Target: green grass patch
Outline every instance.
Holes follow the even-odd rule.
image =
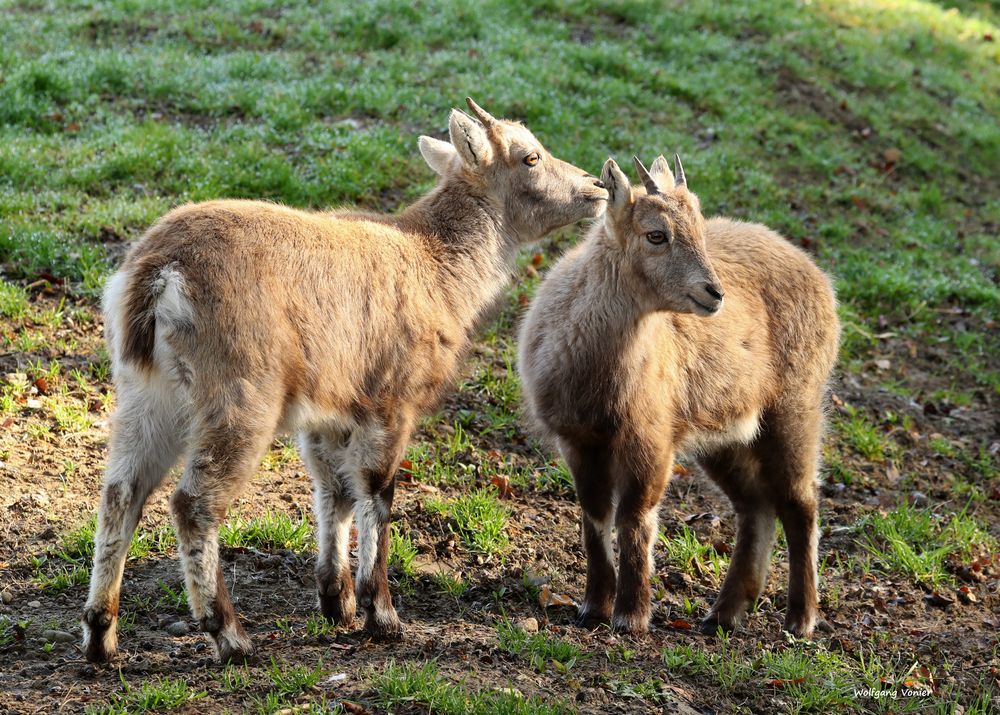
[[[230,548],[253,548],[262,550],[285,549],[297,552],[309,551],[314,547],[313,530],[305,516],[301,515],[296,519],[280,512],[267,512],[260,516],[248,518],[238,514],[232,516],[221,526],[219,536],[220,544]]]
[[[135,713],[172,710],[184,707],[206,696],[206,691],[195,691],[182,679],[162,678],[144,683],[138,688],[131,685],[122,678],[123,691],[113,694],[108,703],[100,705],[89,705],[86,710],[87,715],[124,715]]]
[[[835,422],[838,432],[847,444],[862,456],[872,461],[880,462],[893,452],[893,448],[887,436],[868,420],[860,410],[845,404],[844,409],[846,417],[838,417]]]
[[[729,562],[729,557],[718,552],[713,545],[702,542],[694,530],[683,524],[679,531],[670,537],[661,529],[658,539],[665,549],[667,557],[675,567],[693,576],[706,576],[715,583],[719,582],[723,573]]]
[[[397,568],[404,576],[412,578],[416,575],[413,563],[418,554],[417,548],[409,536],[401,533],[397,524],[392,524],[390,529],[389,556],[389,565]]]
[[[874,563],[885,571],[907,575],[917,581],[932,586],[955,581],[947,569],[949,558],[954,557],[965,562],[974,557],[979,550],[992,551],[997,548],[997,541],[971,517],[964,513],[942,516],[928,509],[920,509],[905,503],[886,513],[874,513],[861,519],[856,526],[860,546],[867,551]]]
[[[18,320],[24,317],[28,314],[29,305],[27,296],[24,290],[18,286],[6,281],[0,280],[0,317]]]
[[[526,658],[538,672],[543,672],[548,667],[554,668],[557,672],[566,673],[581,659],[588,655],[573,643],[543,632],[529,634],[513,625],[509,620],[504,619],[497,624],[496,629],[500,647],[510,653]]]
[[[481,488],[451,499],[429,498],[424,501],[425,507],[429,513],[440,515],[449,519],[449,528],[457,532],[466,546],[472,551],[490,555],[500,555],[509,548],[509,538],[506,532],[506,525],[510,515],[510,510],[498,497],[495,490]]]
[[[89,563],[93,559],[95,537],[97,525],[97,515],[93,514],[79,526],[64,534],[59,544],[52,552],[53,556],[70,563],[77,564]],[[176,539],[172,525],[159,525],[150,529],[138,528],[134,533],[129,547],[128,558],[138,559],[150,556],[168,554],[176,545]]]
[[[574,711],[570,706],[556,699],[525,698],[516,691],[508,690],[468,689],[445,678],[435,663],[418,664],[409,662],[397,663],[391,659],[384,668],[372,673],[372,686],[376,691],[379,704],[391,712],[418,706],[438,715],[559,715]]]

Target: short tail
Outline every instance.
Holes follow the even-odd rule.
[[[154,363],[157,300],[162,290],[160,275],[164,265],[160,256],[145,256],[138,259],[131,268],[120,309],[121,315],[119,347],[121,360],[130,364],[144,371],[152,370]]]

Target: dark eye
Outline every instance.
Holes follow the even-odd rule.
[[[651,244],[658,245],[662,244],[667,241],[667,234],[662,231],[652,231],[647,233],[646,233],[645,237]]]
[[[523,160],[524,164],[530,167],[534,167],[540,161],[540,157],[537,152],[533,152],[525,157]]]

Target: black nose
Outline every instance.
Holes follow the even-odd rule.
[[[599,180],[600,179],[595,179],[593,183],[598,188],[605,189],[606,187],[603,181]]]
[[[706,284],[705,289],[708,294],[712,297],[717,300],[722,300],[724,296],[724,291],[721,287],[711,284]]]

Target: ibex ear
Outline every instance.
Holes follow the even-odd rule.
[[[454,147],[451,143],[443,141],[427,136],[420,136],[418,142],[420,152],[426,162],[434,172],[441,176],[446,175],[457,153]]]
[[[481,167],[490,163],[493,157],[493,150],[486,132],[481,124],[469,116],[459,110],[453,109],[450,116],[449,129],[451,143],[466,164],[475,167]]]
[[[609,214],[617,214],[633,202],[633,196],[630,182],[613,158],[608,158],[603,167],[600,178],[609,194],[607,210]]]
[[[672,190],[675,186],[674,177],[666,158],[661,153],[652,164],[648,172],[662,192]]]

